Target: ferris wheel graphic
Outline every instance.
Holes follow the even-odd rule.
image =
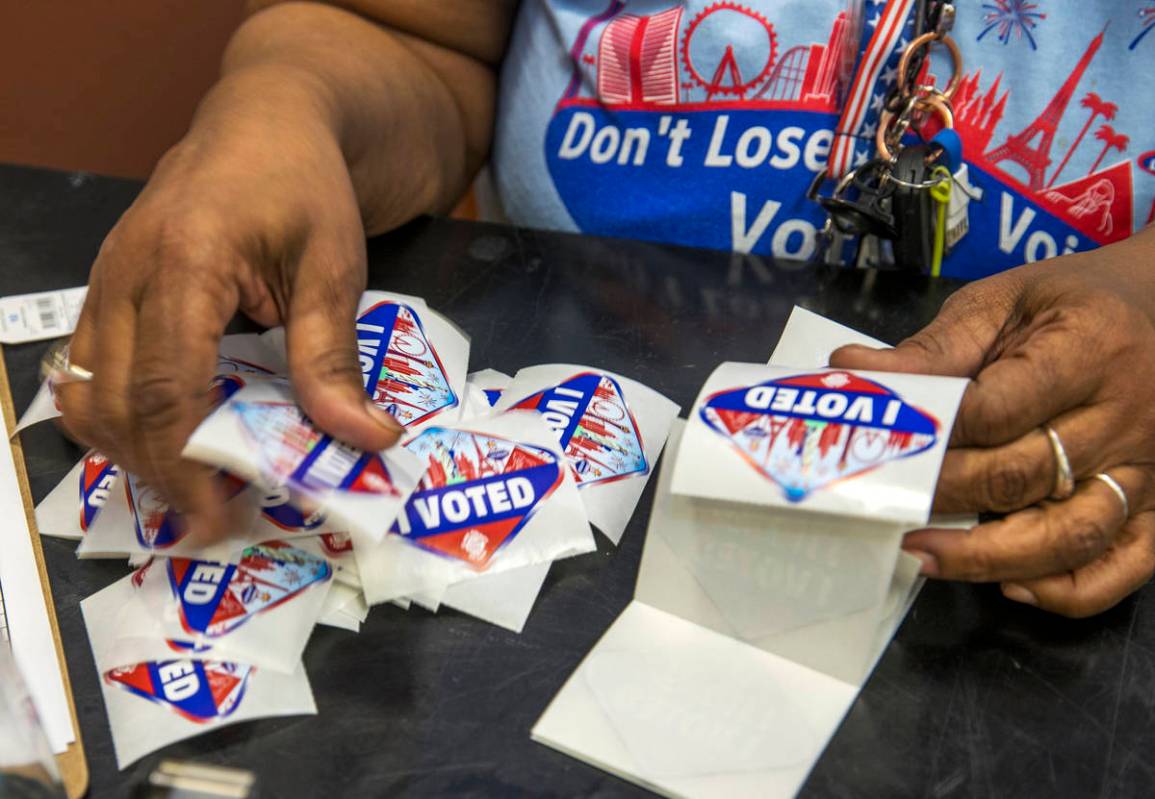
[[[769,79],[777,57],[777,37],[773,26],[762,14],[738,3],[723,0],[706,6],[686,25],[680,48],[683,65],[690,80],[681,85],[685,89],[703,88],[708,101],[719,95],[744,99]]]

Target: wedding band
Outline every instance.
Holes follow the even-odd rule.
[[[1064,500],[1073,495],[1075,488],[1074,476],[1064,447],[1056,431],[1048,425],[1044,427],[1053,452],[1056,464],[1054,487],[1050,498],[1057,500]]]
[[[76,382],[90,382],[93,378],[93,373],[89,370],[70,361],[70,353],[69,342],[66,341],[56,345],[46,353],[41,363],[41,372],[43,378],[57,385]]]
[[[1101,482],[1113,491],[1120,501],[1122,505],[1124,520],[1130,519],[1129,502],[1125,492],[1119,483],[1109,475],[1105,473],[1098,473],[1092,476]]]

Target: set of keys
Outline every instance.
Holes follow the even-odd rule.
[[[828,175],[817,175],[808,195],[822,206],[829,216],[822,233],[828,262],[841,262],[848,239],[858,241],[854,262],[858,266],[879,265],[882,242],[888,242],[895,267],[938,275],[945,255],[968,231],[966,204],[969,200],[960,138],[955,131],[951,101],[962,75],[962,59],[956,43],[948,35],[954,20],[954,7],[949,3],[926,3],[920,19],[929,30],[917,36],[900,57],[898,77],[880,117],[875,139],[876,157],[842,176],[829,196],[819,193]],[[952,76],[943,90],[919,81],[931,45],[943,44],[951,56]],[[909,132],[922,133],[932,117],[938,120],[940,128],[929,140],[903,143]]]

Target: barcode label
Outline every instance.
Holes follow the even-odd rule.
[[[70,335],[74,330],[87,292],[87,286],[64,290],[12,296],[0,298],[0,343],[15,344]]]

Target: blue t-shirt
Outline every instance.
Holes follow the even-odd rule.
[[[885,95],[897,76],[898,57],[914,35],[915,0],[523,0],[502,75],[493,169],[501,205],[512,220],[527,225],[799,258],[812,257],[826,215],[805,194],[815,174],[827,169],[839,175],[875,156],[874,137]],[[969,231],[944,261],[943,274],[976,278],[1027,262],[1122,240],[1155,218],[1155,4],[1133,0],[958,0],[954,37],[962,51],[961,84],[953,100],[954,126],[963,141]],[[943,87],[951,72],[949,57],[936,47],[928,77]]]

